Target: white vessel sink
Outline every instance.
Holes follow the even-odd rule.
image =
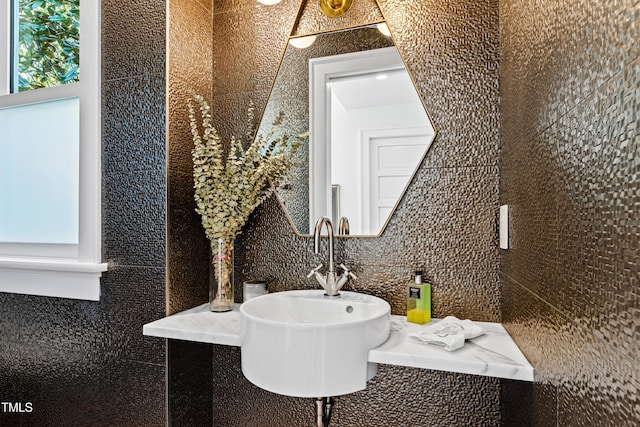
[[[377,364],[368,362],[368,351],[387,341],[390,331],[390,305],[380,298],[368,295],[343,291],[340,298],[332,299],[324,297],[324,290],[296,290],[263,295],[241,304],[242,328],[241,359],[243,373],[247,379],[259,387],[278,394],[299,397],[331,397],[362,390],[377,371]]]

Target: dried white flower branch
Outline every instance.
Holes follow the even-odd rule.
[[[223,142],[217,131],[213,126],[209,106],[202,96],[194,94],[193,97],[199,107],[202,131],[201,132],[196,111],[191,101],[188,106],[191,131],[193,136],[194,147],[192,151],[196,212],[201,215],[202,223],[207,237],[212,243],[222,238],[227,245],[238,236],[253,210],[271,195],[274,189],[285,179],[291,168],[295,164],[294,155],[308,134],[302,134],[292,138],[286,134],[275,138],[276,127],[280,125],[284,114],[280,113],[274,122],[271,131],[266,135],[259,135],[253,140],[253,106],[248,109],[248,122],[244,147],[242,139],[231,138],[228,155],[223,162]]]

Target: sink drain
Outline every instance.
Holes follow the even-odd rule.
[[[346,307],[347,314],[348,313],[352,313],[353,311],[353,307],[350,305]]]

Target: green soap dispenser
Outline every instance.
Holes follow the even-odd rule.
[[[412,323],[421,324],[429,323],[431,319],[431,288],[430,283],[422,283],[422,271],[415,271],[414,283],[407,286],[407,321]]]

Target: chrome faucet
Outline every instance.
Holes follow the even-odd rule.
[[[327,230],[329,258],[328,263],[328,270],[326,275],[322,275],[319,271],[322,267],[322,263],[313,269],[307,276],[307,278],[315,277],[316,279],[325,290],[325,296],[332,297],[339,297],[339,291],[344,285],[348,281],[349,277],[358,278],[343,264],[339,264],[343,271],[342,275],[336,278],[336,274],[334,260],[334,235],[333,226],[329,218],[325,217],[320,217],[316,224],[314,234],[314,253],[318,255],[319,251],[321,232],[324,224]]]
[[[338,234],[341,235],[348,235],[350,234],[348,218],[343,216],[344,217],[341,217],[339,221]]]

